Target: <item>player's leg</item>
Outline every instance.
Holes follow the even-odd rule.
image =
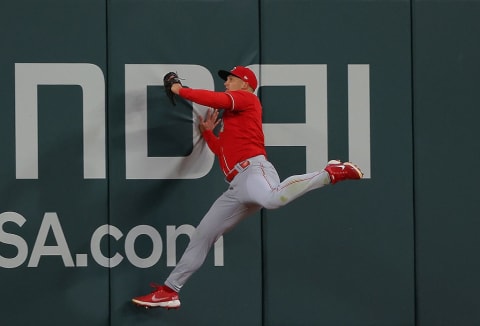
[[[234,190],[230,189],[219,198],[215,202],[197,227],[184,254],[174,269],[166,280],[165,284],[178,292],[193,273],[200,268],[213,244],[219,237],[230,230],[245,218],[261,208],[259,205],[245,205],[240,203],[233,194]]]
[[[253,201],[268,209],[274,209],[283,206],[310,191],[324,186],[330,183],[329,174],[325,171],[316,172],[300,175],[291,176],[280,183],[277,172],[271,163],[267,162],[259,166],[252,166],[252,169],[243,173],[245,178],[246,188],[245,201]]]
[[[274,209],[285,205],[302,196],[308,192],[322,187],[330,183],[329,177],[327,171],[320,171],[306,174],[290,176],[279,184],[277,187],[272,189],[265,198],[265,203],[264,207],[268,209]]]
[[[155,290],[151,293],[144,296],[134,298],[132,301],[139,305],[152,307],[157,306],[169,308],[178,308],[180,304],[178,293],[193,273],[200,268],[213,244],[219,237],[231,229],[245,218],[261,208],[259,205],[245,205],[240,203],[236,198],[237,188],[231,188],[218,198],[201,221],[193,234],[185,252],[180,260],[165,282],[165,286],[154,286]]]
[[[245,197],[245,201],[253,201],[268,209],[274,209],[283,206],[296,199],[308,192],[322,187],[331,183],[352,179],[360,179],[363,175],[359,169],[354,165],[350,163],[343,163],[339,161],[330,161],[324,169],[320,171],[299,175],[292,176],[279,183],[278,173],[270,162],[266,161],[259,164],[255,164],[250,168],[242,173],[241,177],[246,185]]]

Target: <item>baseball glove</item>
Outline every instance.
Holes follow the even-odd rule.
[[[165,91],[167,96],[174,106],[175,104],[176,106],[175,95],[171,89],[172,85],[177,83],[181,84],[180,78],[178,77],[177,73],[173,72],[170,72],[165,75],[163,79]]]

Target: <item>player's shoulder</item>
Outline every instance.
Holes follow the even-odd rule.
[[[226,91],[226,93],[235,99],[240,99],[248,101],[252,101],[255,102],[259,100],[256,94],[253,93],[248,91],[242,90],[235,90],[233,91]]]
[[[252,96],[256,97],[256,95],[252,92],[244,90],[227,90],[226,93],[239,95],[240,96]]]
[[[237,110],[261,110],[261,104],[259,99],[254,93],[242,90],[237,90],[233,91],[225,91],[232,99],[232,109]]]

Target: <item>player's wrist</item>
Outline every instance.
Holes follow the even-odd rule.
[[[181,94],[180,93],[180,90],[183,88],[181,84],[180,83],[176,83],[171,86],[171,88],[172,92],[177,95]]]

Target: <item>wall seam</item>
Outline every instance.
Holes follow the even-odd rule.
[[[106,171],[107,183],[106,187],[107,191],[107,222],[110,229],[111,221],[111,201],[109,165],[110,158],[109,143],[108,139],[109,129],[109,86],[109,17],[109,0],[105,0],[105,63],[106,81],[105,94],[106,108],[105,112],[106,116],[105,118],[106,124],[105,128],[106,132]],[[109,309],[108,314],[108,325],[112,325],[112,278],[112,270],[109,265],[108,272],[108,305]],[[107,242],[109,257],[112,257],[111,252],[111,237],[108,237]],[[109,262],[110,265],[110,259]]]
[[[266,300],[266,268],[265,264],[266,250],[266,238],[265,240],[266,225],[265,221],[266,215],[266,211],[263,207],[260,212],[260,217],[261,221],[260,225],[261,247],[261,301],[261,325],[263,326],[267,325],[267,321],[266,306],[265,302]],[[257,93],[261,101],[262,99],[260,90],[261,80],[261,75],[262,53],[262,29],[261,25],[262,11],[262,0],[258,0],[257,4],[258,6],[258,49],[259,63],[258,82],[259,88]]]
[[[418,290],[417,275],[417,234],[416,224],[415,181],[415,120],[414,116],[415,100],[415,80],[414,76],[415,72],[414,46],[415,34],[414,30],[415,28],[414,16],[415,12],[414,5],[415,7],[415,0],[410,0],[410,39],[411,81],[411,126],[412,130],[411,134],[412,148],[412,195],[413,241],[413,313],[414,325],[419,325],[418,316],[418,295],[417,288]]]

